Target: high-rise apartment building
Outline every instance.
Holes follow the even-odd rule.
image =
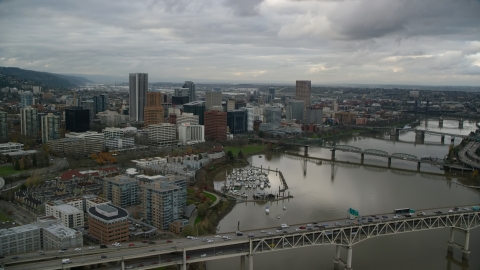
[[[196,102],[191,102],[183,105],[184,110],[182,111],[185,113],[193,113],[193,114],[198,116],[199,117],[198,122],[198,124],[203,125],[204,125],[204,114],[206,109],[205,105],[205,101],[194,101]]]
[[[195,86],[194,82],[190,81],[185,81],[183,88],[188,88],[189,90],[188,94],[189,98],[189,102],[191,102],[196,101],[196,97]]]
[[[186,179],[178,176],[171,176],[166,179],[162,179],[151,183],[142,185],[143,206],[143,216],[147,221],[147,222],[160,229],[166,230],[171,222],[182,218],[183,210],[186,204],[187,192],[186,184],[187,185]]]
[[[21,112],[21,134],[30,139],[34,139],[38,137],[38,113],[36,108],[26,107],[28,108],[22,108],[20,112]]]
[[[0,138],[4,138],[8,136],[8,115],[6,112],[2,111],[0,111]]]
[[[156,124],[160,124],[164,122],[164,109],[162,105],[163,101],[162,99],[163,97],[162,93],[158,92],[148,92],[147,94],[146,105],[144,109],[144,127],[148,127],[150,125]]]
[[[81,107],[71,107],[73,108],[66,109],[65,112],[65,120],[66,130],[72,132],[85,132],[90,130],[90,115],[89,117],[90,112],[88,109],[84,109]]]
[[[21,100],[22,108],[25,108],[33,105],[33,93],[30,91],[24,91],[21,95]]]
[[[227,124],[230,130],[230,133],[235,135],[236,134],[245,134],[247,131],[247,111],[245,110],[235,110],[227,112]]]
[[[161,124],[151,125],[148,128],[148,138],[151,145],[160,146],[170,146],[175,145],[177,144],[176,131],[177,129],[175,124],[165,123]]]
[[[210,91],[205,93],[205,100],[206,110],[210,110],[216,107],[222,107],[222,93],[220,92],[212,92]]]
[[[148,73],[129,73],[129,111],[130,121],[137,121],[141,122],[144,121],[144,108],[146,104],[146,96],[148,89]]]
[[[55,140],[60,139],[60,116],[56,115],[52,113],[48,113],[48,114],[41,117],[41,127],[42,139],[42,143],[45,143],[51,140]]]
[[[311,81],[307,80],[297,80],[296,83],[296,88],[295,99],[300,100],[304,102],[305,109],[306,108],[310,107],[311,103]]]
[[[139,203],[139,183],[137,179],[132,178],[123,175],[119,175],[112,178],[104,178],[104,184],[103,193],[106,199],[111,200],[112,204],[117,205],[124,208],[129,206],[134,205]]]
[[[214,111],[206,111],[204,119],[205,137],[214,140],[218,141],[222,141],[227,139],[227,112],[212,110]]]

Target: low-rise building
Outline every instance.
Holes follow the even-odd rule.
[[[6,153],[10,152],[19,151],[24,149],[24,144],[11,142],[6,142],[8,143],[1,143],[0,146],[0,153]]]
[[[61,221],[63,225],[69,228],[79,227],[84,225],[84,217],[83,206],[81,206],[78,208],[68,204],[66,204],[62,201],[52,201],[54,202],[49,202],[45,204],[45,214],[48,216],[53,216],[57,218]],[[80,200],[79,204],[83,205],[82,201]]]
[[[0,254],[3,255],[29,252],[34,251],[41,250],[42,246],[42,236],[41,227],[36,224],[28,224],[26,225],[20,226],[7,229],[0,229]]]
[[[176,133],[177,129],[176,125],[167,123],[162,123],[164,124],[158,124],[150,125],[148,128],[148,138],[151,145],[160,146],[170,146],[175,145],[177,144],[177,140]]]
[[[182,145],[189,145],[197,143],[200,143],[205,141],[204,134],[205,136],[204,126],[202,125],[193,125],[185,123],[183,123],[178,126],[179,144]]]
[[[49,250],[54,249],[58,249],[83,246],[83,236],[81,232],[69,228],[64,226],[58,218],[51,216],[46,216],[37,218],[37,223],[42,229],[42,249]]]
[[[88,220],[89,230],[88,228],[89,235],[103,244],[108,244],[116,242],[123,242],[128,241],[129,233],[127,218],[128,218],[128,213],[125,209],[109,204],[100,204],[102,205],[97,205],[88,209]]]
[[[51,151],[58,155],[65,156],[87,156],[93,153],[100,152],[104,150],[104,141],[102,133],[93,132],[89,131],[90,132],[78,133],[73,132],[65,134],[66,138],[55,140],[48,141],[47,144]]]

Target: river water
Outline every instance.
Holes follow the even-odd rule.
[[[422,164],[420,172],[416,171],[416,163],[403,160],[392,160],[391,168],[387,168],[387,159],[379,157],[365,156],[364,165],[360,165],[360,154],[337,151],[335,159],[352,163],[326,163],[304,162],[283,153],[275,154],[257,155],[250,158],[250,163],[255,166],[281,170],[286,178],[290,191],[294,198],[282,201],[262,204],[247,202],[237,204],[232,211],[219,224],[219,232],[234,232],[239,221],[241,230],[245,230],[277,226],[281,223],[296,224],[342,218],[346,217],[348,208],[358,209],[361,215],[367,215],[392,212],[396,208],[404,208],[423,209],[461,205],[480,205],[480,193],[456,184],[458,175],[448,174],[436,167]],[[461,253],[457,248],[452,256],[447,257],[447,242],[449,238],[449,229],[434,230],[373,238],[353,246],[353,261],[352,265],[354,269],[387,269],[391,270],[416,269],[480,269],[480,229],[472,230],[470,236],[470,260],[461,264]],[[319,246],[254,255],[254,269],[333,269],[334,246]],[[425,135],[425,144],[414,144],[415,136],[414,132],[401,132],[399,141],[365,136],[355,136],[335,142],[365,149],[376,149],[394,153],[405,153],[421,156],[444,157],[448,152],[450,137],[446,136],[444,145],[440,144],[440,136]],[[468,134],[475,129],[475,123],[465,121],[463,130],[458,128],[458,121],[445,120],[443,129],[438,128],[438,121],[422,121],[419,128],[425,128],[458,134]],[[207,270],[240,269],[240,258],[208,261]],[[329,159],[332,153],[326,149],[310,147],[309,156]],[[269,176],[273,187],[265,191],[277,193],[280,182],[275,173],[271,172]],[[464,236],[457,232],[455,242],[463,244]],[[270,207],[270,215],[265,214],[265,206]],[[346,254],[342,249],[342,258],[346,260]],[[224,182],[218,182],[215,187],[219,188]],[[297,149],[298,153],[303,154],[303,149]],[[252,194],[254,190],[247,190],[247,194]],[[459,143],[461,139],[456,139],[455,144]]]

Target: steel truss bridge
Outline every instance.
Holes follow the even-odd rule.
[[[464,139],[470,137],[467,135],[463,135],[452,133],[436,131],[422,129],[410,128],[406,128],[386,127],[374,127],[354,126],[349,126],[352,127],[363,129],[375,130],[394,131],[397,135],[399,132],[406,131],[412,131],[416,133],[426,134],[440,136],[449,136],[453,138],[462,138]]]
[[[108,253],[108,257],[102,258],[98,255],[90,256],[82,259],[79,254],[71,258],[76,262],[66,265],[58,264],[59,258],[45,261],[39,258],[28,261],[14,263],[7,269],[31,269],[44,270],[69,268],[96,265],[104,263],[121,263],[121,269],[125,269],[125,261],[150,257],[158,257],[159,263],[137,267],[134,269],[152,269],[172,265],[180,265],[182,269],[187,270],[187,264],[235,257],[240,257],[241,269],[246,270],[246,261],[248,257],[248,269],[253,270],[253,257],[264,253],[325,245],[336,245],[336,250],[333,262],[335,266],[342,265],[347,269],[352,269],[353,246],[364,241],[377,237],[446,228],[450,228],[450,238],[447,245],[448,252],[453,252],[453,248],[460,248],[462,252],[462,258],[468,261],[470,252],[469,247],[470,230],[480,226],[480,212],[472,210],[442,214],[431,214],[431,209],[426,216],[402,217],[391,219],[365,219],[352,220],[349,224],[344,223],[344,219],[337,222],[331,221],[327,224],[312,226],[312,230],[306,230],[283,232],[273,234],[261,233],[255,230],[255,236],[250,238],[233,236],[231,241],[218,241],[211,243],[195,241],[186,243],[181,247],[169,245],[165,246],[155,246],[158,250],[152,249],[148,250],[151,246],[145,247],[146,250],[136,249],[132,255],[125,255],[121,252],[134,251],[129,249]],[[461,231],[465,233],[463,245],[455,242],[455,231]],[[341,248],[345,248],[347,252],[346,262],[340,256]],[[164,256],[171,256],[168,260],[160,260]],[[221,250],[224,252],[215,252],[215,250]]]

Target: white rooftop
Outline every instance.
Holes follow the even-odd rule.
[[[74,214],[82,211],[77,208],[67,204],[63,204],[54,206],[58,210],[67,214]]]

